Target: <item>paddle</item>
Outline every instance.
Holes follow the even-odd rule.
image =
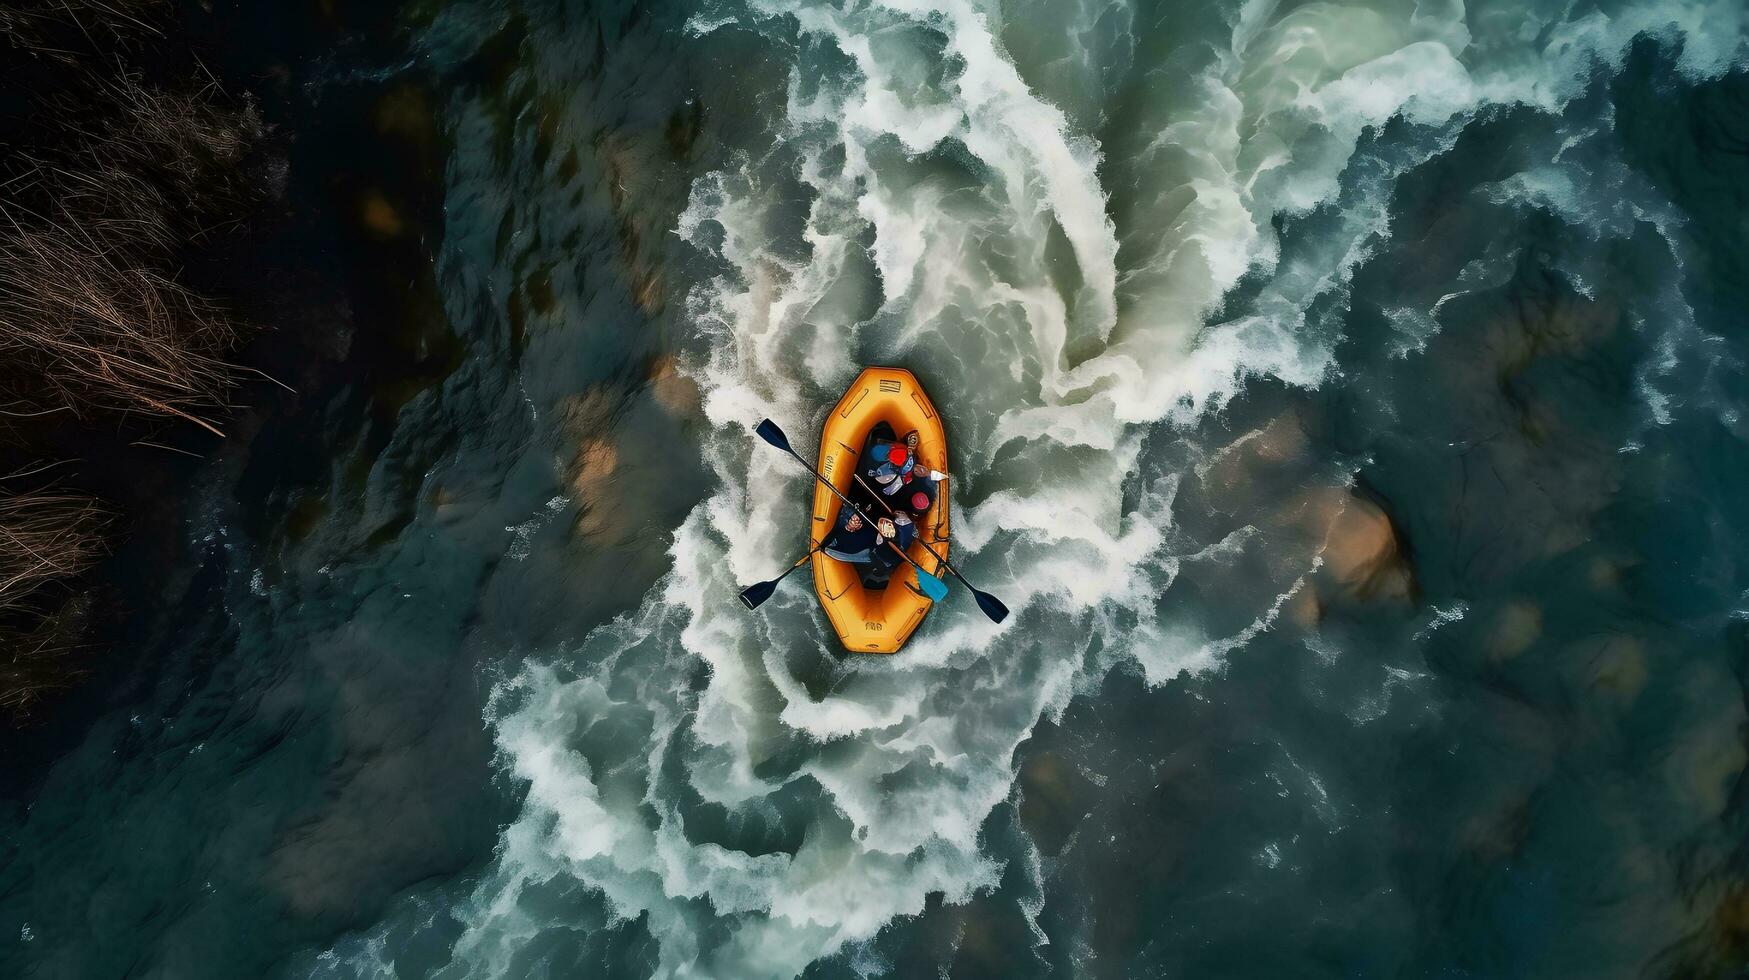
[[[919,543],[971,591],[977,604],[991,621],[1001,623],[1009,614],[1007,607],[995,597],[979,590],[927,543],[919,539]],[[769,419],[765,419],[756,428],[757,434],[767,442],[794,457],[805,465],[810,465],[791,448],[786,436],[778,426]],[[918,569],[920,582],[928,594],[928,586],[925,582],[925,577],[941,586],[941,595],[945,596],[946,588],[934,576],[930,576],[913,560],[912,565]],[[855,509],[853,504],[829,482],[815,472],[816,479],[823,483],[847,505]],[[931,595],[932,599],[939,600],[938,596]],[[877,501],[881,495],[875,494]]]
[[[807,562],[821,547],[816,545],[775,579],[758,583],[741,591],[740,598],[749,609],[755,609],[770,597],[784,578]]]
[[[756,427],[756,431],[765,441],[788,454],[810,470],[816,480],[825,486],[869,526],[876,526],[875,522],[826,479],[818,473],[816,469],[792,449],[786,436],[778,426],[769,419],[765,419]],[[892,540],[885,543],[917,571],[919,586],[922,592],[933,601],[941,601],[948,593],[948,588],[940,579],[927,571]]]

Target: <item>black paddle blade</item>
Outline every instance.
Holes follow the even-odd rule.
[[[791,452],[791,448],[786,435],[773,421],[767,418],[761,421],[755,430],[758,435],[768,443],[785,452]]]
[[[775,591],[780,580],[774,580],[755,584],[741,591],[739,595],[741,600],[750,610],[755,609],[770,597]]]
[[[991,595],[973,589],[973,594],[977,603],[990,620],[997,623],[1004,621],[1009,614],[1009,610],[1002,602]]]

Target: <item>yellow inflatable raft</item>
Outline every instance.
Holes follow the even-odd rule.
[[[942,420],[917,379],[905,369],[872,367],[863,370],[826,418],[820,442],[819,473],[853,501],[866,499],[862,493],[853,493],[859,461],[868,434],[879,422],[887,422],[899,437],[912,430],[919,432],[919,468],[947,471],[947,450]],[[921,622],[933,603],[918,590],[916,569],[906,562],[894,570],[884,590],[864,589],[859,567],[816,552],[812,562],[816,594],[846,650],[857,653],[897,653]],[[946,571],[922,544],[927,541],[944,560],[948,558],[948,494],[944,483],[933,505],[918,523],[918,536],[906,553],[926,570],[940,578]],[[841,502],[830,490],[816,482],[811,517],[811,542],[817,548],[838,519]],[[862,508],[873,519],[887,516],[878,503]]]

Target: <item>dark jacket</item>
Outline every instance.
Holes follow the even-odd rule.
[[[857,531],[848,531],[846,527],[850,513],[847,507],[841,513],[839,522],[822,543],[822,551],[830,558],[856,564],[874,562],[887,567],[893,567],[903,561],[897,552],[880,538],[875,527],[866,522]],[[896,525],[896,540],[900,548],[908,547],[915,538],[916,528],[914,524],[906,523]]]
[[[897,495],[897,506],[912,512],[919,519],[935,502],[939,493],[939,485],[925,476],[913,480],[901,489]],[[920,492],[929,500],[929,505],[919,510],[912,504],[912,497]]]
[[[874,560],[878,535],[875,529],[866,522],[856,531],[847,530],[845,525],[851,514],[846,507],[832,532],[827,535],[822,544],[822,551],[830,557],[840,561],[863,564]]]

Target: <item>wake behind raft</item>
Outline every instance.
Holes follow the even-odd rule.
[[[768,418],[755,429],[762,439],[808,467],[815,477],[810,523],[810,550],[779,577],[744,589],[739,596],[751,610],[763,603],[789,573],[812,559],[816,595],[847,652],[893,654],[905,644],[935,603],[949,592],[940,575],[945,571],[965,585],[986,615],[998,624],[1009,614],[1005,604],[972,586],[947,560],[949,508],[946,484],[916,517],[908,546],[881,538],[877,545],[904,561],[899,566],[886,555],[890,576],[879,562],[856,564],[829,556],[823,547],[847,508],[871,528],[896,511],[862,474],[875,446],[896,443],[899,433],[917,432],[913,473],[946,469],[947,445],[942,420],[920,383],[907,369],[868,366],[858,376],[826,418],[820,441],[821,464],[818,470],[791,447],[785,433]]]

